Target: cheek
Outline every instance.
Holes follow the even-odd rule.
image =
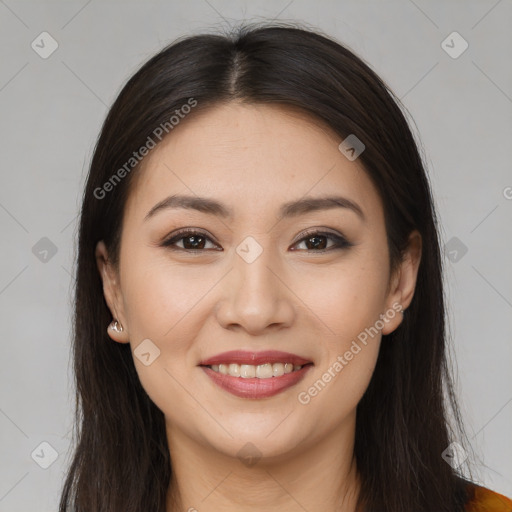
[[[318,414],[325,410],[329,410],[334,424],[354,411],[370,382],[379,353],[382,324],[377,322],[385,311],[385,293],[387,284],[386,259],[354,258],[351,264],[341,265],[330,274],[320,273],[316,276],[309,273],[297,295],[308,298],[303,301],[310,304],[315,316],[322,321],[316,324],[321,329],[322,351],[321,361],[314,373],[299,391],[298,402],[318,409]]]
[[[198,316],[201,310],[199,301],[213,284],[197,275],[197,279],[188,272],[180,271],[177,267],[155,261],[133,258],[130,266],[126,265],[124,282],[125,308],[129,326],[131,348],[134,353],[134,362],[139,379],[144,390],[159,409],[176,424],[181,424],[184,415],[178,411],[188,411],[187,415],[200,415],[205,414],[185,390],[193,390],[199,387],[199,371],[192,367],[198,362],[192,360],[194,343],[200,334],[198,331],[203,323]],[[152,349],[158,355],[150,365],[145,365],[142,358],[137,358],[137,347],[145,340],[150,340]]]
[[[134,361],[141,383],[148,394],[160,408],[164,407],[170,396],[180,397],[182,393],[181,383],[190,378],[190,364],[195,366],[196,362],[191,360],[193,343],[198,336],[194,329],[199,328],[204,323],[198,317],[200,300],[214,284],[213,277],[209,279],[197,271],[184,270],[146,251],[139,250],[133,245],[133,250],[128,251],[121,264],[121,278],[124,300],[124,308],[128,325],[131,348],[134,353]],[[150,340],[149,347],[157,356],[151,364],[147,366],[137,356],[137,349],[142,342],[149,344],[146,340]]]
[[[354,412],[366,390],[373,374],[379,351],[381,339],[380,333],[363,341],[355,336],[339,337],[336,344],[332,343],[325,357],[311,376],[298,392],[297,398],[299,403],[307,407],[311,407],[311,414],[321,416],[328,412],[329,418],[328,423],[334,426]]]
[[[357,256],[328,267],[319,267],[297,272],[297,279],[290,278],[291,286],[294,292],[310,312],[315,314],[320,332],[335,343],[341,343],[349,337],[355,336],[367,327],[374,324],[379,315],[384,312],[387,277],[386,271],[381,262],[361,258]]]
[[[197,266],[184,267],[170,262],[164,258],[141,252],[140,255],[133,254],[130,261],[126,261],[125,278],[123,282],[123,293],[125,297],[125,309],[131,333],[146,337],[150,334],[161,340],[173,338],[174,333],[182,331],[184,326],[189,323],[190,315],[196,315],[202,310],[198,306],[203,298],[218,280],[218,276],[206,273]]]

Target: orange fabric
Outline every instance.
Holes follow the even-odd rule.
[[[465,511],[468,512],[512,512],[512,500],[487,488],[474,485],[474,497],[466,504]]]

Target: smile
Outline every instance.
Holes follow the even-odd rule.
[[[201,362],[199,366],[216,386],[234,395],[242,398],[259,399],[271,397],[280,393],[299,383],[303,379],[310,368],[314,366],[313,362],[293,354],[276,351],[267,351],[255,353],[244,351],[231,351],[213,357]]]

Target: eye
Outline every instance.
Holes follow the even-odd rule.
[[[172,250],[179,250],[193,252],[201,252],[205,249],[205,245],[209,242],[215,246],[209,237],[202,232],[195,229],[184,229],[175,234],[173,237],[163,242],[162,246],[170,248]],[[183,246],[181,247],[177,246],[176,243],[183,241]],[[221,249],[213,249],[216,250],[223,250]]]
[[[347,248],[353,245],[342,236],[329,232],[313,231],[308,233],[295,245],[306,244],[306,249],[307,251],[320,253],[327,252],[331,250]],[[332,241],[332,245],[328,246],[327,244],[330,239]],[[291,250],[297,250],[292,248]]]

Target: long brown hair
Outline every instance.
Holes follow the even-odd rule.
[[[359,159],[383,199],[391,267],[396,269],[412,229],[418,229],[424,242],[415,295],[400,328],[383,338],[375,371],[367,390],[357,408],[355,455],[362,484],[359,500],[360,510],[393,512],[462,511],[465,498],[465,480],[440,456],[454,438],[464,446],[464,437],[447,362],[442,263],[435,210],[424,165],[401,103],[373,70],[346,47],[319,32],[285,24],[240,26],[229,34],[204,34],[179,39],[155,55],[128,80],[108,113],[94,151],[84,195],[79,228],[75,299],[73,354],[76,383],[75,449],[61,497],[60,512],[120,512],[165,511],[166,495],[172,474],[163,413],[155,406],[139,382],[129,344],[113,343],[105,330],[111,320],[94,255],[97,242],[103,239],[114,262],[118,261],[122,217],[131,182],[140,165],[127,170],[126,165],[135,150],[143,146],[151,134],[192,98],[198,103],[188,115],[222,102],[237,101],[293,106],[326,123],[343,139],[353,133],[367,146]],[[111,183],[105,198],[98,191],[124,166],[123,179]],[[454,434],[450,431],[449,414],[453,419]]]

